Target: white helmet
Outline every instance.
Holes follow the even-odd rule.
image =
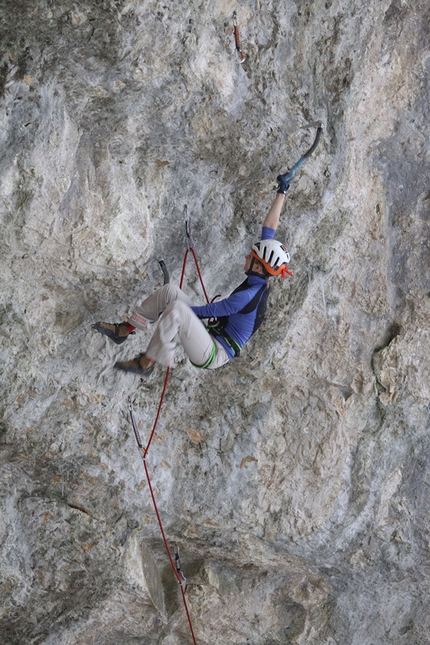
[[[292,276],[292,274],[288,269],[288,264],[290,260],[290,256],[286,247],[278,241],[273,239],[268,239],[266,240],[262,240],[252,245],[251,250],[252,256],[258,260],[265,268],[268,273],[273,276],[281,275],[285,279],[287,274]]]

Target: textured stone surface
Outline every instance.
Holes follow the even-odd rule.
[[[133,399],[141,436],[149,437],[164,376],[160,369],[148,382],[112,371],[113,362],[145,348],[150,331],[136,335],[119,348],[90,330],[94,320],[118,320],[163,280],[156,259],[163,256],[175,281],[179,279],[184,249],[183,207],[186,203],[208,293],[227,295],[242,279],[243,258],[269,206],[275,177],[298,159],[315,134],[300,127],[318,118],[325,126],[320,147],[292,182],[278,235],[291,248],[293,279],[273,285],[268,320],[239,358],[216,373],[195,371],[179,349],[163,412],[148,462],[170,546],[180,546],[182,567],[188,578],[187,596],[198,644],[422,645],[429,642],[429,495],[430,476],[429,235],[429,9],[426,1],[372,0],[368,3],[326,2],[210,2],[115,0],[63,2],[1,0],[0,108],[1,448],[1,628],[4,644],[83,645],[181,644],[191,642],[185,612],[159,534],[141,460],[128,419],[128,395]],[[241,66],[234,45],[231,14],[237,10],[245,62]],[[189,265],[186,292],[203,302],[194,268]]]

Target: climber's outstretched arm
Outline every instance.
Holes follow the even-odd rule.
[[[285,194],[278,192],[264,221],[263,226],[271,228],[275,230],[277,229],[279,222],[282,208],[285,198]]]

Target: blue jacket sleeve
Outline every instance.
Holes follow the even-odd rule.
[[[261,239],[264,240],[270,239],[274,239],[275,234],[275,230],[274,229],[269,227],[263,226],[262,229]]]

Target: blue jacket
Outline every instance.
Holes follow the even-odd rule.
[[[205,305],[192,307],[193,312],[200,318],[223,318],[223,335],[218,335],[216,329],[213,334],[226,350],[230,360],[236,355],[229,341],[225,337],[232,340],[241,349],[261,323],[266,307],[268,292],[268,282],[266,278],[254,275],[250,275],[228,298]],[[273,239],[275,233],[274,229],[263,227],[261,239]]]

